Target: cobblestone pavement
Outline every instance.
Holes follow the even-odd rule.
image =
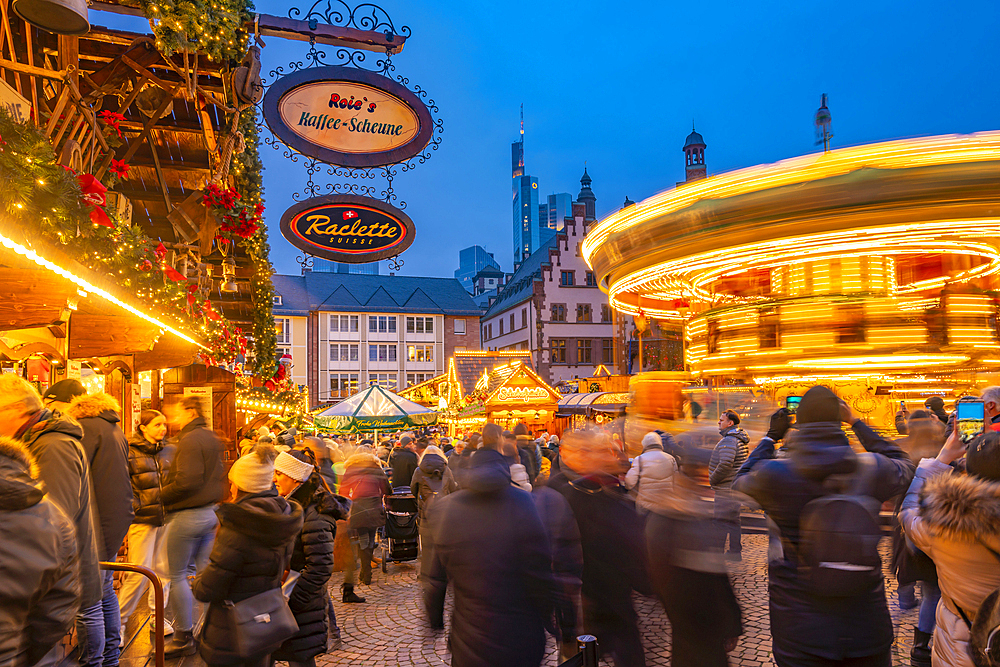
[[[375,570],[372,587],[359,586],[357,591],[368,599],[366,604],[340,604],[339,599],[339,575],[335,575],[331,589],[343,638],[343,647],[332,654],[317,656],[319,667],[351,666],[382,667],[450,665],[446,634],[432,632],[425,621],[416,574],[416,563],[390,564],[388,575]],[[744,560],[731,566],[730,571],[743,614],[744,634],[730,661],[733,667],[765,667],[772,664],[767,603],[766,560],[767,537],[763,535],[744,535]],[[670,627],[662,608],[655,599],[638,597],[636,600],[649,666],[668,665],[670,652]],[[909,666],[909,650],[917,609],[901,612],[896,602],[894,580],[888,574],[886,580],[890,610],[896,630],[896,641],[893,648],[893,665]],[[551,639],[545,665],[558,665],[555,646]],[[889,563],[889,542],[883,539],[883,563]]]

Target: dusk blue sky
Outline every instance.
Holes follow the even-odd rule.
[[[453,276],[460,248],[479,243],[495,254],[504,269],[512,270],[510,143],[517,138],[519,105],[524,103],[526,171],[539,179],[539,195],[567,191],[576,196],[585,160],[592,177],[599,219],[619,208],[626,196],[638,202],[683,180],[682,144],[693,120],[707,142],[706,159],[710,175],[816,151],[813,117],[823,92],[829,95],[835,147],[906,137],[991,130],[1000,127],[1000,4],[994,0],[943,3],[921,1],[759,2],[592,2],[396,1],[381,2],[397,25],[409,25],[413,35],[395,59],[396,72],[427,89],[440,108],[445,127],[442,146],[427,163],[398,177],[393,185],[418,229],[414,244],[402,255],[404,275]],[[264,178],[273,262],[278,273],[298,274],[297,251],[281,237],[277,221],[307,180],[303,163],[290,164],[277,152],[262,146],[266,168]],[[263,51],[264,71],[304,57],[309,44],[269,38]],[[287,3],[259,0],[258,11],[285,16]]]

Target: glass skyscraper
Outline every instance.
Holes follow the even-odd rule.
[[[483,269],[490,266],[500,270],[500,265],[495,259],[493,253],[487,252],[482,246],[474,245],[459,251],[459,267],[454,273],[454,277],[460,281],[465,289],[471,293],[473,289],[473,278]]]

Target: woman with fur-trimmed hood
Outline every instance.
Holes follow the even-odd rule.
[[[899,519],[907,538],[918,548],[932,558],[937,568],[942,597],[937,609],[931,660],[936,667],[972,667],[974,663],[969,650],[970,634],[969,622],[974,622],[978,610],[984,599],[1000,586],[1000,433],[992,432],[979,436],[970,443],[966,457],[967,476],[955,473],[951,464],[966,451],[955,429],[936,458],[925,458],[920,463],[902,505]]]

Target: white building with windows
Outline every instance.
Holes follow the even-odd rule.
[[[456,279],[317,273],[307,272],[302,276],[272,276],[276,292],[274,315],[279,339],[278,354],[289,353],[293,358],[292,377],[296,383],[308,385],[314,407],[338,402],[374,382],[391,390],[398,390],[444,373],[448,359],[457,350],[480,350],[478,318],[481,311]]]

